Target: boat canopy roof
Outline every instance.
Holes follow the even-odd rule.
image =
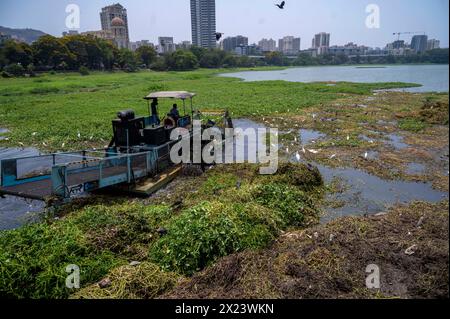
[[[143,99],[151,100],[149,99],[162,98],[172,98],[185,100],[186,99],[191,99],[197,94],[184,91],[164,91],[160,92],[157,92],[151,93]]]

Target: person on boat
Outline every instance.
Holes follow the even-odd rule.
[[[180,118],[180,117],[177,104],[173,104],[173,106],[169,114],[168,115],[174,119],[175,123],[177,123],[179,118]]]

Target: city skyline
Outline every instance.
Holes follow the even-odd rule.
[[[378,1],[381,12],[381,29],[368,29],[365,25],[367,1],[349,0],[350,4],[344,8],[336,6],[337,0],[320,0],[313,2],[288,0],[286,10],[278,10],[271,0],[250,0],[246,1],[226,0],[216,0],[217,32],[224,32],[224,37],[242,35],[248,37],[250,43],[257,43],[264,38],[277,40],[289,35],[302,38],[302,50],[310,47],[309,41],[318,33],[323,32],[332,33],[331,45],[341,45],[352,42],[373,47],[382,47],[396,39],[392,32],[421,31],[427,33],[428,37],[440,40],[441,47],[448,47],[448,0],[431,0],[424,5],[423,1],[412,1],[400,0],[393,3],[384,0]],[[80,32],[101,29],[98,15],[102,7],[118,2],[128,10],[130,35],[130,41],[149,40],[156,43],[159,36],[171,36],[178,42],[192,39],[190,0],[166,0],[162,6],[158,1],[148,6],[148,2],[138,0],[110,1],[88,0],[72,1],[42,0],[37,3],[23,0],[5,0],[0,3],[0,24],[7,27],[37,29],[56,36],[67,30],[64,23],[67,15],[65,8],[69,3],[79,4],[81,11],[81,19]],[[401,39],[411,43],[412,36],[404,35]],[[52,8],[51,12],[36,9],[48,6]],[[40,12],[39,17],[34,16],[33,12]]]

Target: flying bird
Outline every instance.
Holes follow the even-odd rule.
[[[284,9],[285,3],[285,1],[282,1],[281,4],[274,4],[280,9]]]
[[[224,33],[217,32],[215,33],[216,41],[218,41],[222,38],[223,34]]]

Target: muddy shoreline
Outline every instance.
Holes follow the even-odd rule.
[[[369,217],[347,217],[338,219],[327,224],[300,231],[285,232],[270,248],[258,251],[248,251],[226,257],[204,271],[182,281],[173,289],[160,297],[163,299],[207,299],[211,298],[232,299],[352,299],[371,298],[382,299],[401,298],[405,299],[424,298],[449,298],[448,282],[449,250],[448,238],[449,234],[448,203],[434,204],[416,202],[410,205],[396,206],[389,210],[388,214]],[[377,265],[381,276],[379,289],[368,289],[366,285],[367,265]]]

